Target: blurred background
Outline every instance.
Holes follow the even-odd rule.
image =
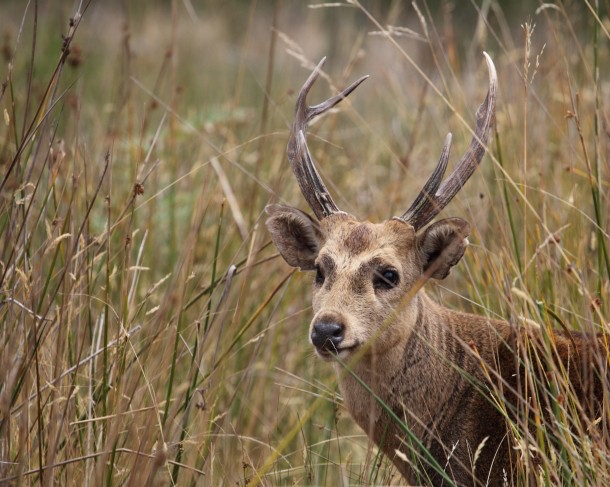
[[[311,275],[292,271],[278,256],[264,227],[264,205],[277,201],[307,209],[286,160],[285,148],[298,90],[318,61],[327,55],[324,73],[310,94],[311,105],[325,99],[366,73],[372,77],[331,114],[312,124],[308,141],[321,173],[339,206],[359,217],[379,222],[405,210],[433,169],[447,132],[453,132],[452,166],[469,144],[475,112],[489,87],[482,51],[491,55],[499,73],[497,124],[483,165],[442,215],[466,218],[474,228],[467,256],[446,281],[427,285],[428,292],[448,306],[520,323],[534,322],[585,330],[608,326],[610,259],[608,253],[609,123],[609,6],[607,1],[389,1],[313,3],[297,1],[3,1],[0,5],[1,66],[0,121],[0,273],[0,481],[73,485],[253,485],[335,485],[400,483],[400,478],[344,411],[331,367],[316,360],[308,342]]]

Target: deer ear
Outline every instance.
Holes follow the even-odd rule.
[[[451,267],[457,264],[463,255],[468,244],[467,236],[470,234],[470,225],[465,221],[459,218],[449,218],[437,222],[427,227],[417,238],[418,249],[423,266],[423,271],[432,278],[437,279],[444,279],[449,274]]]
[[[307,214],[295,208],[278,204],[266,206],[266,211],[269,216],[266,224],[275,245],[286,262],[293,267],[298,267],[304,270],[313,270],[315,266],[315,261],[323,239],[323,235],[318,224]]]

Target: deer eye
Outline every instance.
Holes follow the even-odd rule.
[[[381,290],[392,289],[398,284],[399,280],[399,275],[397,271],[393,269],[382,269],[384,270],[377,271],[373,279],[373,285],[376,290]]]
[[[315,283],[321,285],[324,283],[325,277],[323,272],[319,265],[317,265],[315,266],[316,274],[315,279]]]

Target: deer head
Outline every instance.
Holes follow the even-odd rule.
[[[306,81],[299,94],[287,151],[289,160],[302,192],[318,221],[298,209],[282,205],[269,205],[267,225],[273,240],[281,255],[290,266],[314,272],[313,299],[314,316],[310,330],[310,339],[318,355],[327,360],[336,356],[345,359],[365,345],[367,353],[382,353],[407,338],[417,323],[418,311],[414,293],[427,278],[444,279],[464,253],[470,228],[467,222],[459,218],[448,218],[426,226],[453,198],[477,168],[484,155],[490,128],[494,120],[497,84],[495,67],[489,56],[484,53],[489,72],[489,93],[477,112],[475,133],[468,149],[450,176],[443,182],[450,152],[451,134],[447,135],[439,161],[434,171],[410,207],[400,216],[378,224],[358,220],[337,207],[317,172],[307,146],[305,135],[308,121],[333,107],[359,86],[367,77],[362,77],[339,94],[315,106],[307,106],[306,98],[321,69],[324,58]],[[391,319],[390,326],[380,327]]]

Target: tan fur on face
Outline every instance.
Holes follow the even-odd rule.
[[[379,224],[360,222],[347,215],[333,215],[321,221],[321,231],[326,236],[315,263],[327,273],[324,285],[314,286],[313,301],[314,315],[312,325],[327,315],[341,318],[346,326],[345,345],[349,346],[366,344],[375,335],[375,343],[371,347],[371,354],[376,350],[377,343],[381,344],[384,352],[408,338],[407,328],[408,318],[412,314],[410,305],[402,306],[400,319],[390,316],[421,273],[421,264],[417,261],[415,249],[416,240],[413,228],[403,222],[392,220]],[[373,278],[376,270],[390,268],[399,271],[400,281],[396,289],[377,291],[373,287]],[[400,329],[390,326],[378,336],[379,325],[389,319],[400,321]]]

